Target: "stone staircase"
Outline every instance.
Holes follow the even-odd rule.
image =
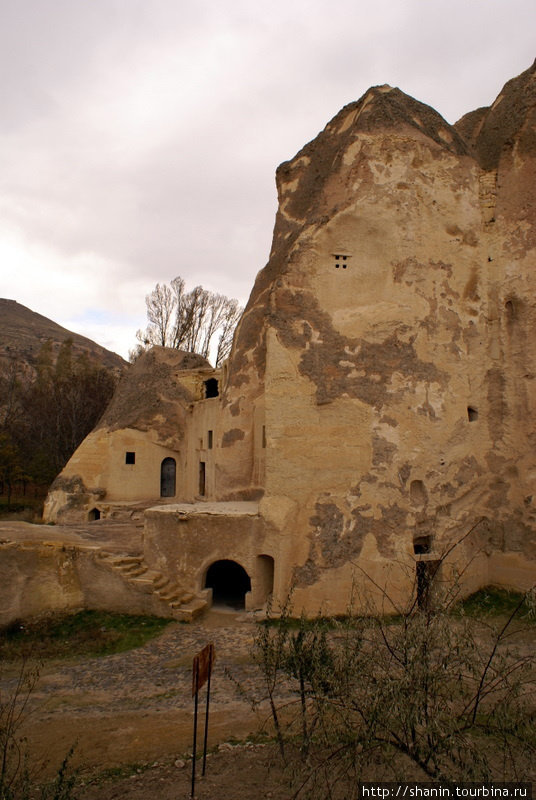
[[[98,554],[98,558],[101,564],[117,574],[132,587],[151,596],[153,612],[161,616],[168,616],[184,622],[190,622],[205,610],[209,604],[205,592],[196,595],[186,590],[178,584],[160,572],[149,568],[142,555],[124,555],[102,550]]]

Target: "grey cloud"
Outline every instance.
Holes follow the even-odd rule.
[[[268,7],[245,0],[91,0],[23,0],[1,4],[0,69],[5,78],[0,89],[0,170],[4,180],[0,198],[0,224],[17,228],[29,246],[44,246],[64,259],[91,252],[114,270],[114,280],[147,285],[147,292],[158,282],[182,273],[190,284],[201,283],[245,300],[256,273],[267,261],[276,205],[274,169],[312,139],[343,105],[358,98],[371,85],[388,82],[432,105],[451,122],[467,111],[492,101],[504,82],[533,62],[534,0],[477,3],[464,0],[377,0],[373,3],[356,0],[274,0]],[[151,117],[142,107],[161,89],[163,100]]]

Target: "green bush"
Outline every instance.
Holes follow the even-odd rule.
[[[523,594],[516,591],[493,586],[488,586],[472,594],[460,603],[457,609],[467,615],[481,618],[486,617],[509,616],[515,611],[517,619],[527,623],[533,623],[535,619],[531,593]]]

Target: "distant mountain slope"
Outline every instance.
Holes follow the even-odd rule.
[[[12,358],[31,367],[35,365],[41,346],[48,340],[52,340],[52,352],[56,357],[62,343],[70,337],[73,342],[72,350],[74,357],[86,352],[91,360],[114,371],[120,371],[125,367],[127,362],[117,354],[108,350],[89,339],[65,328],[13,300],[0,298],[0,362]]]

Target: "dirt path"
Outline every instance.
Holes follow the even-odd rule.
[[[209,642],[215,643],[216,659],[212,682],[208,769],[205,779],[198,774],[197,799],[240,800],[288,797],[280,787],[279,761],[271,746],[235,744],[236,740],[243,742],[267,720],[268,712],[265,706],[255,713],[238,691],[229,674],[248,692],[259,692],[259,674],[251,656],[256,624],[249,614],[214,608],[199,621],[190,625],[172,623],[159,638],[139,649],[103,658],[48,662],[41,669],[40,680],[31,698],[30,713],[24,730],[32,763],[43,777],[53,777],[70,747],[77,746],[70,767],[80,769],[82,800],[167,800],[190,797],[193,703],[191,693],[192,657]],[[50,527],[6,522],[0,523],[0,539],[15,541],[55,541],[96,545],[120,552],[138,552],[141,548],[141,531],[131,524],[116,523]],[[3,665],[0,690],[12,688],[16,680],[16,666]],[[110,777],[110,771],[119,771],[127,777]]]
[[[290,800],[293,795],[288,776],[282,771],[280,762],[272,746],[258,745],[237,745],[229,749],[223,744],[223,750],[208,755],[206,775],[202,777],[200,768],[196,774],[195,791],[195,800],[275,800]],[[165,765],[155,763],[147,769],[122,778],[90,784],[81,788],[80,800],[189,800],[191,796],[191,776],[190,763],[178,767],[173,764]]]
[[[171,624],[159,638],[138,649],[106,658],[50,663],[43,669],[40,682],[32,697],[32,713],[26,726],[29,748],[35,760],[48,759],[50,775],[54,774],[72,744],[78,745],[71,765],[80,768],[80,784],[77,796],[82,800],[180,800],[190,797],[190,759],[193,713],[191,693],[191,666],[193,656],[208,642],[214,642],[216,654],[211,705],[208,770],[204,778],[198,773],[196,800],[289,800],[296,788],[289,785],[293,775],[284,773],[274,744],[261,744],[253,734],[269,716],[265,705],[256,713],[236,690],[236,681],[247,692],[261,700],[262,680],[252,657],[256,625],[249,614],[214,609],[193,625]],[[534,652],[535,629],[529,628],[519,641],[520,654]],[[0,691],[15,679],[4,671]]]
[[[245,739],[248,733],[255,731],[266,717],[265,712],[255,713],[238,692],[228,673],[246,689],[253,692],[258,674],[252,655],[255,624],[248,614],[216,610],[208,613],[200,622],[191,625],[173,624],[158,638],[139,649],[109,657],[48,664],[43,668],[38,686],[32,696],[32,713],[25,730],[33,757],[50,761],[50,769],[54,770],[72,744],[77,743],[73,764],[91,770],[134,764],[173,761],[184,756],[191,749],[193,712],[191,689],[191,668],[193,656],[210,640],[215,644],[216,658],[212,683],[209,748],[233,739]]]

